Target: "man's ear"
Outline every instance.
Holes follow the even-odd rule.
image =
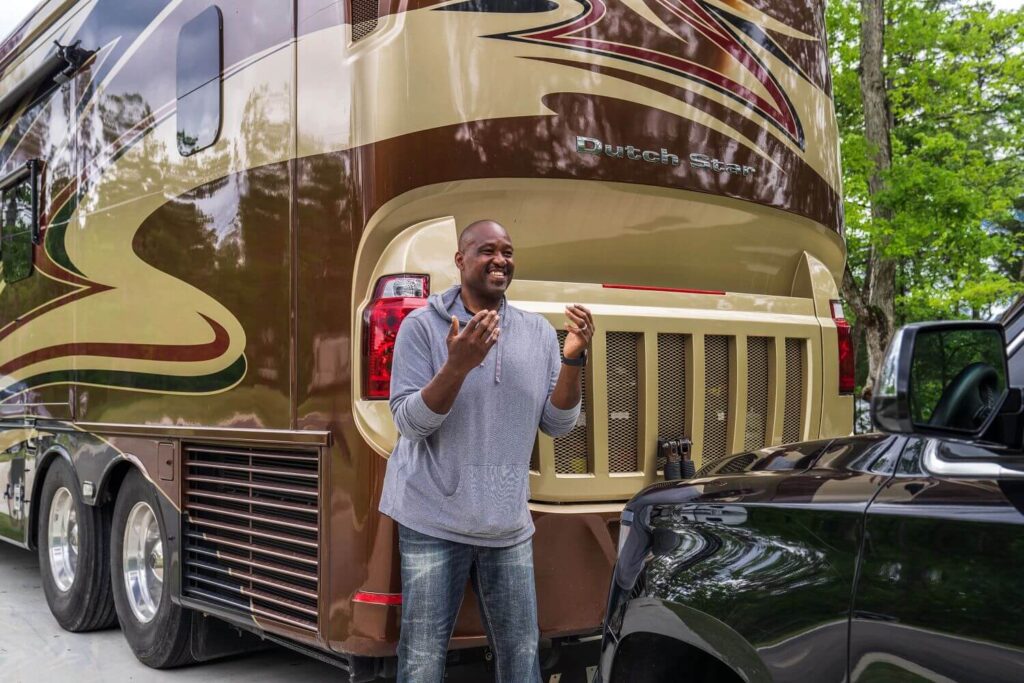
[[[460,272],[464,270],[464,256],[461,250],[455,253],[454,261],[456,266]]]

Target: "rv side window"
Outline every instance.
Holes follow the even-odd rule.
[[[217,6],[212,6],[184,25],[179,35],[177,55],[177,144],[181,156],[189,156],[214,144],[219,136],[222,115],[221,109],[222,38],[223,22],[221,12]]]
[[[33,262],[33,244],[36,240],[38,216],[37,174],[35,162],[31,162],[0,181],[0,252],[4,282],[11,283],[27,278],[32,272]]]

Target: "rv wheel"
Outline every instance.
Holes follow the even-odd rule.
[[[79,482],[71,465],[65,459],[58,459],[48,468],[41,492],[40,516],[37,529],[37,544],[42,583],[50,610],[62,628],[72,632],[85,632],[110,627],[115,621],[108,561],[110,537],[110,510],[86,505],[81,499]]]
[[[195,661],[191,652],[192,612],[171,601],[169,586],[165,584],[164,555],[167,545],[167,535],[155,489],[137,470],[132,470],[126,477],[120,489],[114,510],[111,537],[112,552],[110,566],[117,615],[126,639],[137,658],[146,665],[160,669],[181,666]]]

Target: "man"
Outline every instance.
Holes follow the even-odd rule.
[[[401,437],[388,463],[380,509],[398,523],[403,598],[398,683],[441,683],[447,648],[468,578],[472,581],[495,660],[496,680],[500,683],[539,681],[538,630],[531,539],[534,529],[528,506],[529,460],[538,427],[551,436],[565,435],[576,423],[580,410],[581,376],[594,326],[590,312],[582,306],[567,306],[566,341],[560,351],[555,331],[544,318],[509,306],[504,296],[514,274],[513,245],[500,224],[487,220],[473,223],[461,234],[455,260],[462,284],[430,297],[429,306],[411,313],[401,325],[394,352],[390,406]]]

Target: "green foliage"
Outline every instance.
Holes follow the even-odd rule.
[[[865,138],[859,79],[860,5],[856,0],[833,0],[826,7],[843,165],[847,238],[851,271],[860,282],[864,279],[872,251],[897,260],[896,325],[920,319],[986,317],[1024,290],[1024,115],[1024,9],[996,12],[989,1],[895,0],[886,3],[885,70],[892,125],[892,167],[885,175],[886,190],[871,198],[868,188],[873,153]],[[870,210],[873,201],[892,210],[892,220],[873,220]]]

